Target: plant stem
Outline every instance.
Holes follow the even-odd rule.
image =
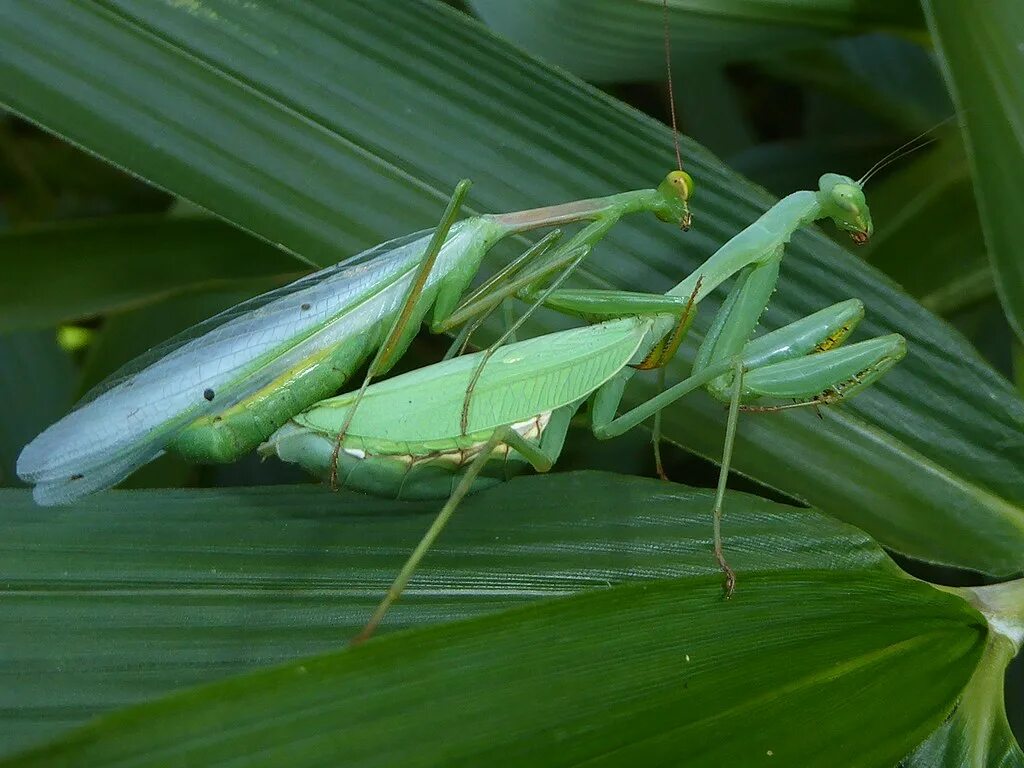
[[[1019,652],[1024,642],[1024,578],[1012,581],[988,586],[959,588],[954,591],[973,605],[985,616],[992,631],[1012,641],[1015,652]]]

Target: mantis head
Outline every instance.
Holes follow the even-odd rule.
[[[677,170],[669,173],[659,186],[658,191],[662,199],[656,214],[662,221],[678,223],[681,229],[685,231],[690,229],[692,218],[688,205],[688,201],[693,191],[694,185],[693,179],[686,171]]]
[[[820,177],[817,195],[822,211],[822,217],[830,217],[839,229],[849,232],[853,241],[859,245],[867,242],[873,232],[873,225],[870,212],[861,185],[851,178],[840,174],[826,173]]]

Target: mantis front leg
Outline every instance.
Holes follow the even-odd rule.
[[[591,413],[593,433],[602,440],[627,432],[683,396],[701,387],[730,406],[713,515],[715,557],[726,576],[725,589],[727,598],[735,587],[735,575],[726,559],[721,534],[724,493],[733,452],[739,412],[747,407],[770,408],[839,402],[871,385],[906,354],[906,342],[899,334],[890,334],[844,347],[840,345],[863,316],[863,305],[857,300],[847,300],[742,345],[738,351],[732,353],[730,346],[738,336],[736,325],[750,326],[750,313],[737,309],[747,306],[744,296],[757,293],[756,269],[736,285],[711,327],[716,330],[704,339],[692,375],[620,416],[615,415],[632,371],[625,371],[596,392]]]

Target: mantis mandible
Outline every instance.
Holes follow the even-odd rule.
[[[90,392],[69,414],[44,431],[24,448],[17,461],[17,475],[34,485],[35,502],[44,505],[68,503],[86,494],[112,486],[167,450],[199,463],[230,462],[249,452],[297,412],[337,391],[358,367],[375,353],[364,383],[387,372],[406,350],[423,321],[437,334],[479,318],[513,293],[573,267],[623,216],[647,211],[686,230],[691,221],[687,202],[693,182],[684,171],[673,171],[657,187],[514,213],[476,216],[455,222],[468,182],[459,183],[437,228],[400,237],[228,310],[192,328],[126,365]],[[582,221],[583,228],[562,244],[554,232],[532,247],[463,303],[458,303],[491,247],[510,235]]]
[[[547,305],[588,318],[609,318],[590,326],[563,331],[452,359],[381,382],[363,390],[359,412],[351,413],[358,396],[352,392],[319,403],[293,417],[260,448],[261,453],[296,463],[320,477],[338,476],[349,487],[384,496],[448,499],[358,639],[370,637],[466,494],[499,482],[527,466],[548,471],[559,457],[571,418],[588,400],[590,425],[597,438],[612,438],[640,424],[677,399],[702,386],[730,406],[714,510],[714,554],[725,575],[727,597],[735,587],[735,576],[724,556],[721,533],[722,506],[739,412],[745,405],[762,409],[829,404],[852,396],[878,379],[906,353],[905,339],[896,333],[841,347],[864,313],[859,299],[846,300],[751,341],[755,327],[775,287],[785,245],[797,228],[826,217],[861,243],[871,235],[872,221],[859,181],[836,174],[824,174],[817,190],[791,193],[727,243],[691,275],[663,295],[616,291],[554,290],[541,297]],[[701,344],[690,376],[622,415],[615,415],[626,386],[637,368],[661,368],[673,356],[689,326],[697,303],[725,280],[740,273]],[[346,425],[340,451],[334,445],[342,425]]]

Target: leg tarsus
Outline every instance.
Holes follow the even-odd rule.
[[[670,479],[665,471],[661,454],[660,445],[660,441],[655,441],[653,444],[653,448],[657,475],[662,481],[670,482]]]
[[[741,359],[737,357],[734,361],[732,391],[723,449],[723,454],[713,510],[713,535],[714,555],[725,576],[724,595],[726,599],[732,596],[736,582],[735,573],[728,563],[725,557],[721,529],[725,493],[734,445],[738,420],[739,406],[744,369]]]
[[[716,560],[725,577],[723,588],[723,599],[729,600],[735,592],[736,580],[736,576],[734,571],[728,563],[725,557],[719,542],[716,546],[715,555]]]

